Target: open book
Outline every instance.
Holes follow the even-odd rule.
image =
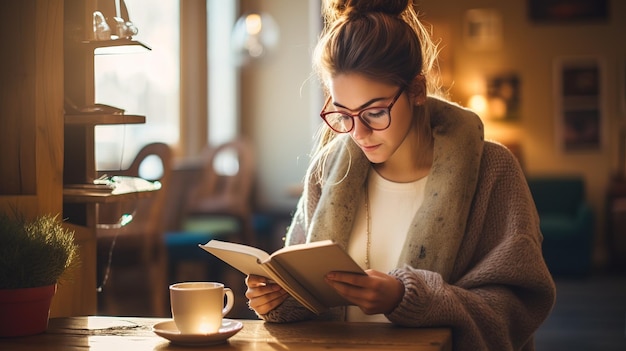
[[[325,282],[324,277],[330,271],[354,272],[360,274],[366,274],[361,267],[337,244],[330,240],[319,241],[310,243],[288,246],[276,251],[271,255],[259,249],[246,245],[215,240],[211,240],[207,243],[199,246],[228,264],[247,275],[260,275],[273,280],[307,308],[318,314],[330,307],[343,305],[347,305],[348,301],[343,298],[329,285]]]

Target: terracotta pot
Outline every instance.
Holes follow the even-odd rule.
[[[51,302],[56,290],[56,284],[52,285],[32,288],[14,289],[0,289],[0,337],[12,337],[30,335],[41,333],[47,330]]]

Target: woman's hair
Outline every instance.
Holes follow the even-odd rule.
[[[324,21],[324,28],[313,55],[313,68],[326,88],[330,79],[338,75],[352,73],[363,75],[371,79],[394,85],[407,87],[407,93],[412,94],[412,83],[417,76],[421,74],[426,78],[427,94],[431,95],[439,93],[439,81],[437,71],[437,45],[432,41],[430,33],[420,21],[411,0],[322,0],[322,13]],[[336,135],[331,129],[323,126],[318,137],[318,146],[314,153],[319,154]],[[420,122],[416,121],[419,125],[424,125],[425,121]]]
[[[411,0],[322,0],[322,13],[324,20],[324,29],[313,56],[313,67],[324,83],[330,78],[343,73],[356,73],[391,84],[408,86],[418,74],[429,74],[436,67],[437,47],[431,39],[430,33],[420,21]],[[427,76],[427,80],[429,93],[433,93],[439,88],[436,77]]]

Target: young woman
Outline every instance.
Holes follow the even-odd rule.
[[[433,69],[436,49],[418,18],[410,0],[340,0],[323,2],[326,28],[316,49],[313,63],[330,95],[320,115],[326,121],[306,176],[304,190],[286,237],[286,245],[332,239],[344,246],[351,256],[366,269],[367,277],[330,271],[326,281],[351,302],[351,306],[331,309],[326,315],[315,316],[276,285],[256,276],[246,277],[248,305],[265,321],[288,322],[314,318],[333,318],[354,321],[385,321],[409,327],[451,326],[456,350],[534,350],[533,334],[549,313],[555,301],[555,286],[542,257],[538,216],[523,174],[513,155],[501,145],[483,140],[482,123],[475,114],[435,96]]]

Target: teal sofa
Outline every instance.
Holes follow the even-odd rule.
[[[528,184],[536,205],[540,219],[540,226],[544,238],[542,250],[548,267],[553,275],[574,275],[581,276],[589,274],[592,267],[592,253],[594,230],[594,215],[585,197],[585,183],[583,178],[578,176],[534,176],[528,178]]]

